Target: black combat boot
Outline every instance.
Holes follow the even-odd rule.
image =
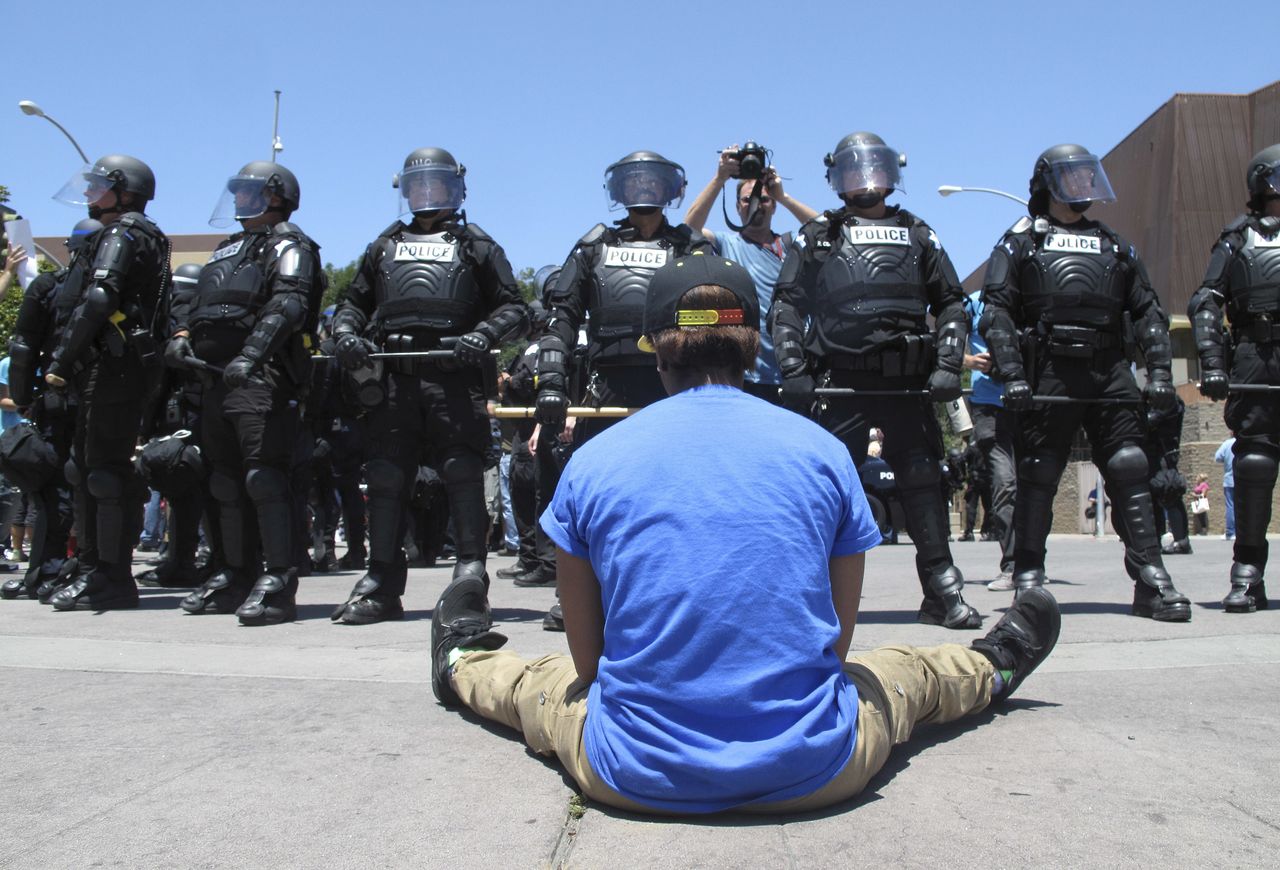
[[[232,614],[245,601],[251,585],[246,574],[231,568],[225,568],[212,574],[200,586],[181,601],[180,606],[186,613],[197,614],[205,613]]]
[[[1232,613],[1250,613],[1260,609],[1267,609],[1268,605],[1266,597],[1262,570],[1258,566],[1234,561],[1231,570],[1231,590],[1223,600],[1223,605],[1226,611]]]
[[[1191,619],[1190,603],[1188,598],[1176,590],[1168,573],[1161,567],[1146,564],[1139,569],[1139,577],[1135,582],[1134,597],[1132,607],[1132,615],[1154,619],[1158,621],[1185,622]]]
[[[488,584],[482,575],[469,571],[457,575],[443,592],[434,609],[432,623],[432,685],[435,696],[444,705],[455,706],[461,702],[449,682],[449,652],[460,647],[496,650],[506,643],[507,637],[491,630],[492,618],[487,596]]]
[[[404,591],[407,568],[404,564],[397,566],[390,566],[375,562],[371,564],[367,573],[356,583],[347,601],[335,609],[331,615],[331,621],[352,625],[362,625],[403,618],[404,611],[401,597]]]
[[[240,623],[247,626],[271,625],[295,620],[297,615],[296,608],[296,595],[298,587],[298,573],[295,568],[270,570],[259,577],[248,596],[235,612]]]
[[[976,610],[965,602],[961,593],[964,583],[959,569],[952,565],[929,577],[924,590],[925,595],[916,618],[919,623],[937,625],[956,630],[979,628],[982,623],[982,617]]]

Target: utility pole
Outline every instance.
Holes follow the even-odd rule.
[[[272,145],[271,162],[277,162],[276,158],[279,152],[283,150],[283,146],[278,133],[281,90],[275,90],[275,114],[273,128],[273,138]]]

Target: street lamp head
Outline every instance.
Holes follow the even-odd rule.
[[[940,196],[945,197],[958,192],[961,192],[962,188],[958,186],[950,185],[943,185],[938,187],[938,192]]]
[[[21,100],[18,105],[21,111],[28,116],[44,117],[44,111],[39,105],[32,101],[26,100]]]

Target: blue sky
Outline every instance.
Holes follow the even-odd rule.
[[[274,88],[282,91],[280,160],[300,177],[304,198],[294,220],[322,245],[324,260],[344,265],[397,216],[390,180],[410,150],[427,144],[449,148],[468,168],[467,215],[505,246],[515,268],[561,261],[583,231],[609,216],[601,184],[604,166],[631,150],[653,148],[685,166],[691,187],[677,218],[714,171],[717,147],[752,136],[770,149],[791,193],[819,210],[836,204],[823,176],[822,156],[847,132],[872,129],[909,157],[901,203],[934,226],[963,276],[982,261],[999,234],[1021,214],[1016,203],[974,193],[941,199],[934,190],[944,183],[991,186],[1024,195],[1030,166],[1043,147],[1075,140],[1103,154],[1175,92],[1249,92],[1280,77],[1280,65],[1256,48],[1260,26],[1230,7],[1189,2],[1029,3],[842,2],[618,3],[385,2],[33,3],[4,2],[5,74],[0,90],[0,179],[39,236],[64,233],[84,214],[50,200],[81,161],[52,124],[19,113],[18,100],[33,99],[74,134],[91,158],[118,151],[144,158],[157,172],[159,193],[149,212],[168,233],[216,232],[206,224],[225,179],[245,162],[269,157]],[[788,216],[775,229],[795,229]]]

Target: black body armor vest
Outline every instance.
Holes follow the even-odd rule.
[[[423,331],[447,335],[459,335],[474,327],[480,320],[481,294],[471,266],[464,256],[465,240],[450,231],[425,235],[403,232],[377,240],[379,247],[376,321],[384,333],[413,333]]]
[[[1280,322],[1280,233],[1270,237],[1258,232],[1252,221],[1242,234],[1242,245],[1232,259],[1228,274],[1228,284],[1230,291],[1228,314],[1234,327],[1245,326],[1260,315],[1267,314],[1273,322]]]
[[[218,365],[224,364],[239,353],[253,328],[259,310],[269,297],[263,262],[272,236],[264,232],[233,236],[217,248],[201,271],[190,317],[190,328],[193,346],[197,356],[206,361]]]
[[[664,239],[622,241],[615,237],[600,244],[594,270],[590,306],[591,316],[587,333],[593,342],[604,342],[626,338],[636,339],[641,335],[645,302],[649,283],[656,270],[675,256],[668,241]]]
[[[1042,321],[1047,324],[1087,326],[1118,337],[1121,330],[1127,280],[1125,261],[1118,250],[1114,237],[1100,228],[1077,232],[1056,227],[1043,237],[1035,236],[1034,254],[1021,262],[1018,278],[1022,290],[1024,311],[1028,322]]]

